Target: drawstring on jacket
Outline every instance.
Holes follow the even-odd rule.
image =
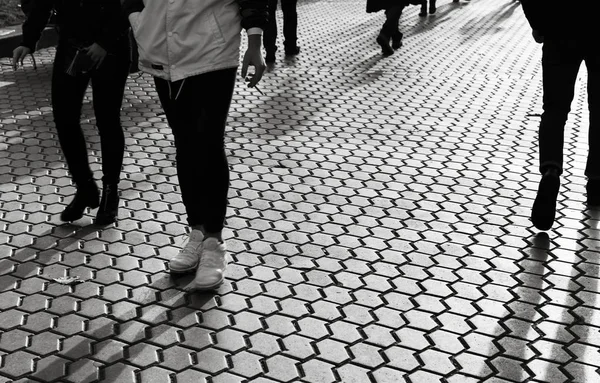
[[[185,83],[185,80],[187,79],[183,79],[181,84],[179,88],[175,97],[175,100],[177,100],[182,89]],[[167,81],[167,82],[169,89],[169,99],[173,100],[172,99],[172,94],[171,81]]]

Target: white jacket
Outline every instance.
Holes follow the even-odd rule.
[[[221,69],[237,67],[239,63],[240,35],[242,24],[239,0],[143,0],[143,11],[130,14],[129,18],[138,47],[139,59],[139,68],[143,71],[157,77],[172,81],[177,81],[192,76]]]

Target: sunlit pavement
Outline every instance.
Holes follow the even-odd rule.
[[[181,289],[192,277],[171,279],[166,266],[186,237],[185,215],[177,184],[173,140],[148,75],[130,77],[122,116],[127,142],[118,223],[104,229],[91,225],[95,210],[71,225],[59,222],[59,214],[74,194],[55,134],[49,101],[52,49],[39,52],[37,72],[28,64],[16,72],[2,64],[0,73],[0,382],[237,383],[242,382],[446,383],[497,382],[594,382],[600,380],[598,285],[600,237],[598,227],[599,211],[586,210],[584,169],[587,150],[587,101],[585,69],[580,74],[572,113],[566,129],[565,168],[556,223],[548,234],[538,234],[528,219],[538,183],[536,138],[541,108],[541,46],[534,43],[519,3],[507,0],[439,1],[437,14],[419,19],[417,6],[409,8],[403,16],[404,47],[387,59],[374,41],[385,16],[365,13],[365,0],[299,1],[301,55],[285,60],[280,48],[276,64],[259,85],[263,95],[239,81],[231,112],[226,142],[232,173],[226,236],[233,261],[227,271],[227,281],[216,294],[187,294]],[[100,179],[99,145],[88,93],[82,119],[96,176]],[[64,286],[53,279],[78,276],[83,282]]]

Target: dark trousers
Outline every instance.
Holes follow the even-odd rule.
[[[403,11],[406,5],[395,5],[390,7],[385,10],[386,20],[381,30],[381,34],[385,35],[387,37],[391,37],[401,33],[399,30],[399,21]]]
[[[237,69],[231,68],[198,75],[174,82],[155,77],[156,89],[168,122],[173,132],[176,149],[176,159],[177,171],[182,198],[186,211],[189,226],[203,225],[206,231],[213,233],[220,232],[223,228],[227,206],[227,197],[229,185],[229,169],[224,146],[224,135],[228,113],[233,94]]]
[[[542,67],[543,71],[543,111],[539,132],[540,172],[544,173],[549,167],[555,167],[562,171],[563,163],[564,129],[574,95],[575,83],[581,63],[585,62],[588,72],[588,102],[590,118],[588,142],[589,148],[585,175],[591,178],[600,178],[600,52],[595,41],[588,41],[564,38],[546,38],[543,47]]]
[[[283,14],[283,25],[284,47],[285,50],[294,50],[297,45],[297,0],[281,0],[281,6]],[[268,23],[263,33],[263,42],[266,52],[274,54],[277,49],[276,43],[277,35],[277,30],[276,13],[278,0],[268,0],[268,4],[269,18]]]
[[[88,73],[75,76],[71,76],[65,73],[65,69],[68,65],[64,47],[59,44],[56,53],[53,69],[51,94],[54,119],[61,147],[74,183],[80,185],[93,178],[88,159],[88,154],[85,139],[80,125],[81,111],[84,97],[90,80],[92,85],[92,101],[101,143],[103,182],[113,184],[119,183],[124,151],[124,136],[120,119],[121,107],[130,64],[128,54],[112,55],[107,55],[99,69]]]

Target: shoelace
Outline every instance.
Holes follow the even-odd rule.
[[[191,235],[186,233],[183,241],[182,244],[182,249],[180,255],[187,257],[194,257],[198,256],[199,257],[200,256],[196,254],[198,248],[202,245],[201,241],[198,245],[194,244],[190,241],[191,237]]]

